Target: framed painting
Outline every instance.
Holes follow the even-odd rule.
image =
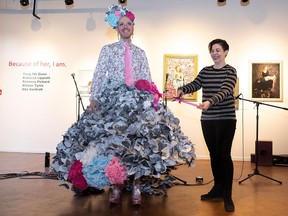
[[[163,89],[167,96],[168,101],[169,100],[173,100],[174,99],[172,98],[177,96],[177,89],[182,86],[192,81],[196,78],[198,71],[198,56],[196,55],[180,55],[168,54],[164,54],[164,60]],[[186,100],[193,101],[197,101],[197,92],[194,93],[185,95],[183,99]]]
[[[77,76],[77,78],[79,86],[78,85],[80,95],[83,96],[90,96],[93,74],[94,71],[92,70],[79,70]]]
[[[283,88],[282,84],[283,82],[282,78],[283,76],[282,65],[282,61],[261,61],[259,62],[251,62],[251,98],[254,100],[261,101],[266,102],[264,101],[271,102],[279,102],[283,101],[283,94],[282,96]]]
[[[234,97],[237,97],[239,94],[239,77],[237,77],[237,81],[234,89]],[[235,100],[235,106],[236,110],[239,110],[239,100]]]

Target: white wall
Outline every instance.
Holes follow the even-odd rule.
[[[112,3],[117,3],[117,0],[75,0],[74,7],[69,9],[65,7],[64,0],[38,0],[36,13],[41,19],[37,19],[32,16],[33,0],[28,8],[21,8],[18,1],[0,0],[0,88],[3,92],[0,96],[0,151],[35,152],[55,151],[56,146],[61,140],[64,133],[71,124],[76,121],[76,108],[75,87],[71,74],[75,73],[77,78],[79,70],[94,70],[100,50],[103,45],[117,40],[117,35],[104,21],[105,10]],[[249,6],[241,6],[240,0],[227,1],[226,6],[219,7],[216,0],[128,0],[128,6],[136,15],[136,24],[133,42],[146,50],[154,81],[161,91],[163,83],[163,54],[198,54],[198,70],[207,65],[212,64],[207,47],[208,43],[215,38],[222,38],[227,40],[230,45],[230,51],[226,61],[237,69],[240,82],[240,91],[246,99],[251,99],[250,90],[250,61],[266,61],[270,60],[283,61],[283,102],[275,102],[270,104],[282,107],[288,107],[287,72],[288,55],[287,50],[288,27],[286,23],[288,16],[288,0],[250,0]],[[273,154],[288,154],[288,148],[286,136],[288,123],[288,111],[264,105],[259,106],[259,140],[273,140]],[[244,154],[246,160],[250,160],[250,154],[255,152],[256,120],[256,111],[254,103],[240,101],[240,108],[237,112],[238,120],[232,155],[235,160],[241,159]],[[208,153],[202,135],[200,124],[200,111],[188,105],[169,102],[168,106],[181,121],[182,129],[196,145],[196,153],[198,158],[208,158]],[[46,73],[51,83],[44,85],[42,92],[22,91],[23,73],[40,73]],[[10,62],[29,62],[32,66],[11,66]],[[37,65],[38,61],[50,63],[50,67]],[[198,102],[201,102],[201,93],[198,93]],[[62,63],[60,67],[55,67],[55,63]],[[36,78],[43,76],[35,74]],[[84,99],[86,107],[88,101]]]

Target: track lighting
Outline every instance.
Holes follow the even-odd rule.
[[[33,10],[32,15],[37,18],[40,19],[40,17],[36,15],[36,11],[35,13],[36,9],[36,1],[38,0],[34,0],[33,5]],[[25,7],[29,5],[29,0],[20,0],[20,2],[21,6]]]
[[[65,0],[65,4],[67,5],[71,5],[75,3],[74,2],[73,0]]]
[[[127,0],[118,0],[118,3],[121,4],[126,4]]]
[[[217,0],[217,5],[221,7],[226,5],[226,0]]]
[[[28,6],[29,4],[29,0],[20,0],[20,4],[23,6]]]
[[[217,0],[217,4],[223,6],[226,4],[226,0]],[[240,0],[241,6],[242,4],[246,6],[247,5],[251,2],[248,0]]]
[[[250,1],[248,0],[241,0],[240,2],[241,6],[246,6],[250,4]]]

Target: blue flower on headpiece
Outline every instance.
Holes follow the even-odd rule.
[[[109,8],[108,6],[108,11],[106,12],[105,21],[108,22],[111,27],[116,28],[118,24],[119,19],[124,16],[127,16],[133,23],[134,25],[134,21],[135,17],[134,14],[125,7],[124,6],[112,4]]]
[[[105,17],[105,21],[109,23],[113,28],[117,27],[117,26],[119,19],[119,18],[114,15],[116,14],[109,14]]]

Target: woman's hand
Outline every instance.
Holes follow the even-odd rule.
[[[209,101],[206,101],[201,104],[199,104],[197,108],[202,110],[206,110],[204,111],[208,110],[211,104]]]
[[[180,89],[178,89],[177,92],[177,98],[181,99],[184,95],[184,92]]]

